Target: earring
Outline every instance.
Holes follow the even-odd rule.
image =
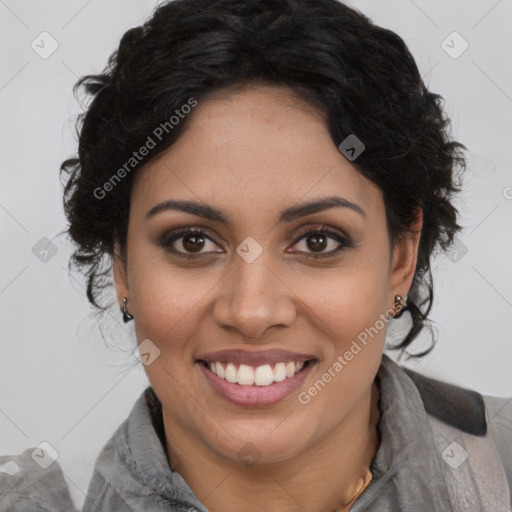
[[[131,320],[133,319],[133,315],[129,314],[127,310],[127,298],[125,297],[123,297],[123,306],[120,308],[123,314],[123,321],[126,323]]]
[[[395,294],[393,307],[396,311],[395,318],[399,316],[406,310],[407,310],[407,295],[404,300],[400,295],[396,295]]]

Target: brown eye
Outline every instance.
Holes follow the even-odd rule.
[[[194,235],[189,235],[182,237],[182,245],[185,250],[192,252],[199,252],[203,247],[205,243],[205,238],[200,235]]]
[[[200,230],[188,228],[184,228],[170,233],[163,238],[160,244],[166,251],[179,256],[190,257],[205,255],[214,252],[222,252],[222,250],[215,250],[216,245],[210,237]],[[208,244],[213,245],[213,250],[208,250],[204,251],[203,249],[208,248]]]
[[[314,234],[310,235],[306,238],[307,242],[306,242],[308,249],[314,252],[320,252],[324,250],[328,245],[328,237],[323,234]]]
[[[303,252],[313,257],[326,257],[335,255],[347,248],[353,247],[353,244],[346,237],[335,231],[325,228],[315,228],[309,230],[299,238],[295,245],[298,246],[303,242],[304,250],[300,249],[296,252]]]

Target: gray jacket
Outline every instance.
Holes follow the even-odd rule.
[[[442,382],[401,367],[384,354],[377,376],[380,386],[381,430],[381,444],[372,465],[373,480],[352,506],[351,512],[512,512],[512,399],[483,396],[477,392]],[[165,441],[160,402],[149,386],[137,400],[129,416],[117,430],[98,456],[82,512],[140,512],[208,512],[181,476],[170,469],[165,451]],[[56,462],[46,470],[35,470],[28,451],[16,457],[0,456],[0,511],[26,512],[47,510],[72,512],[73,508],[60,468]],[[21,469],[18,479],[1,470],[9,460],[17,462]],[[23,472],[31,474],[28,481]]]

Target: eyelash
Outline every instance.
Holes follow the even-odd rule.
[[[323,258],[332,257],[340,253],[345,249],[354,247],[353,243],[347,238],[341,235],[341,234],[326,227],[319,228],[310,228],[305,232],[295,241],[294,245],[311,235],[324,235],[333,239],[342,246],[327,253],[313,254],[315,253],[307,253],[310,258]],[[161,240],[160,245],[167,251],[177,256],[189,259],[198,258],[206,255],[203,253],[198,253],[194,254],[178,252],[170,247],[175,241],[190,235],[200,236],[209,240],[214,243],[217,243],[203,231],[197,228],[192,228],[188,227],[175,230],[167,235]]]

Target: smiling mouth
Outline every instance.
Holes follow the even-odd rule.
[[[218,377],[230,383],[242,386],[259,386],[264,387],[293,378],[297,374],[304,371],[310,364],[316,361],[316,359],[309,359],[309,360],[297,362],[291,361],[274,363],[257,366],[253,366],[229,362],[210,362],[199,360],[198,362]]]

